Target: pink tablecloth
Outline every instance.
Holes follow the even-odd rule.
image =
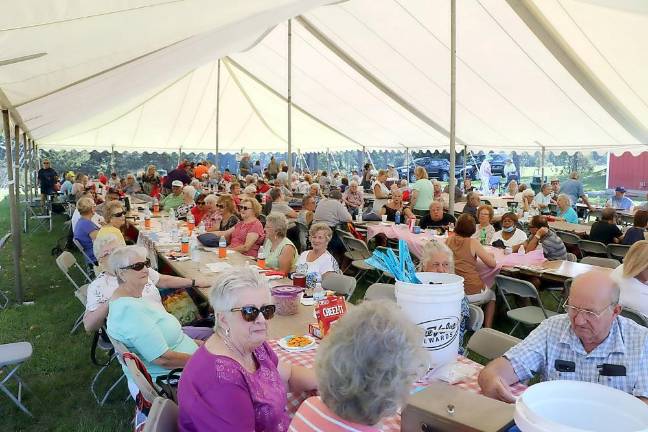
[[[300,352],[288,352],[279,347],[276,341],[269,341],[280,360],[310,368],[314,366],[315,361],[316,349]],[[483,366],[459,355],[458,361],[463,364],[469,365],[475,368],[475,372],[473,376],[462,382],[455,384],[458,387],[471,392],[477,393],[481,393],[480,387],[477,381],[478,374]],[[400,424],[401,422],[399,414],[382,420],[379,428],[384,431],[400,431]],[[288,409],[291,416],[294,415],[302,401],[309,396],[305,393],[297,395],[290,393],[288,395]],[[520,382],[511,387],[512,393],[516,396],[520,395],[527,387]],[[414,385],[413,392],[419,391],[430,383],[419,382]]]
[[[539,249],[525,254],[515,254],[505,255],[503,250],[498,248],[488,247],[491,252],[495,254],[496,262],[496,267],[492,268],[488,267],[480,260],[478,260],[477,267],[481,278],[487,286],[491,287],[496,276],[502,267],[512,267],[518,265],[538,265],[545,261],[542,250]],[[379,224],[368,226],[367,233],[369,239],[380,233],[385,234],[388,238],[405,240],[410,250],[415,256],[421,258],[425,242],[435,238],[438,241],[445,242],[448,237],[438,236],[429,231],[418,234],[414,234],[408,230],[406,225],[386,225]]]

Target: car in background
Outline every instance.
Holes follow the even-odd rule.
[[[465,169],[466,172],[466,178],[470,178],[472,180],[477,180],[479,175],[479,169],[486,156],[482,154],[480,155],[468,156],[468,160],[465,168],[463,166],[463,161],[457,164],[456,178],[463,178]],[[492,154],[491,167],[491,172],[493,176],[499,176],[504,177],[504,167],[506,162],[510,157],[504,154]]]
[[[404,178],[411,182],[415,182],[416,178],[414,171],[417,166],[421,166],[425,168],[430,179],[435,178],[441,181],[447,181],[449,177],[450,167],[450,162],[446,159],[431,157],[422,157],[411,160],[409,171],[409,179],[408,176],[408,166],[401,166],[396,168],[400,178]]]

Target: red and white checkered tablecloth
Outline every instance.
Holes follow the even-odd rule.
[[[288,352],[280,348],[276,340],[268,341],[280,360],[309,368],[313,368],[317,349],[299,352]],[[477,381],[478,373],[484,366],[462,356],[458,356],[457,361],[462,364],[470,366],[474,368],[475,372],[471,377],[454,385],[460,388],[475,393],[481,393],[480,387]],[[380,428],[385,431],[400,431],[401,415],[396,415],[385,419],[380,423]],[[290,393],[288,395],[288,411],[292,415],[298,410],[300,403],[310,395],[305,393],[297,395]],[[518,396],[527,388],[524,384],[518,383],[510,387],[513,395]],[[413,391],[418,391],[422,387],[426,387],[430,382],[421,381],[414,384]]]

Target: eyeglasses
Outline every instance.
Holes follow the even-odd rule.
[[[128,266],[122,267],[120,268],[123,270],[128,270],[128,269],[136,271],[141,271],[144,267],[149,268],[151,264],[150,259],[147,258],[146,260],[142,262],[138,262]]]
[[[112,214],[112,217],[118,217],[116,218],[124,216],[127,213],[124,211],[123,211],[116,213]]]
[[[197,201],[196,204],[199,205],[203,205],[206,203],[203,201]]]
[[[248,210],[252,209],[252,207],[242,206],[238,206],[239,210]]]
[[[231,309],[229,310],[232,312],[240,311],[242,316],[244,320],[248,322],[252,322],[256,320],[260,312],[266,321],[272,319],[275,313],[276,309],[276,305],[265,305],[260,308],[250,305]]]
[[[221,204],[217,204],[216,207],[216,208],[223,209],[225,208],[225,206]]]
[[[600,318],[600,316],[610,308],[613,304],[607,306],[599,312],[595,312],[590,310],[584,309],[567,304],[564,304],[563,307],[567,314],[574,318],[580,313],[583,313],[585,318],[589,320],[592,320]]]

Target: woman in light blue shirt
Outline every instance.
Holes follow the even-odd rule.
[[[576,212],[571,206],[570,199],[568,195],[564,194],[559,194],[557,201],[558,208],[557,213],[557,219],[562,220],[569,223],[578,224],[578,217]]]
[[[114,251],[108,259],[108,271],[117,276],[119,285],[110,299],[107,321],[107,331],[110,337],[121,342],[132,352],[138,355],[154,380],[159,376],[164,376],[172,369],[183,368],[200,343],[193,340],[183,333],[180,322],[162,307],[142,298],[142,293],[148,281],[149,275],[148,268],[150,264],[146,257],[146,249],[136,246],[126,246]],[[127,368],[123,368],[128,380],[132,381]]]

